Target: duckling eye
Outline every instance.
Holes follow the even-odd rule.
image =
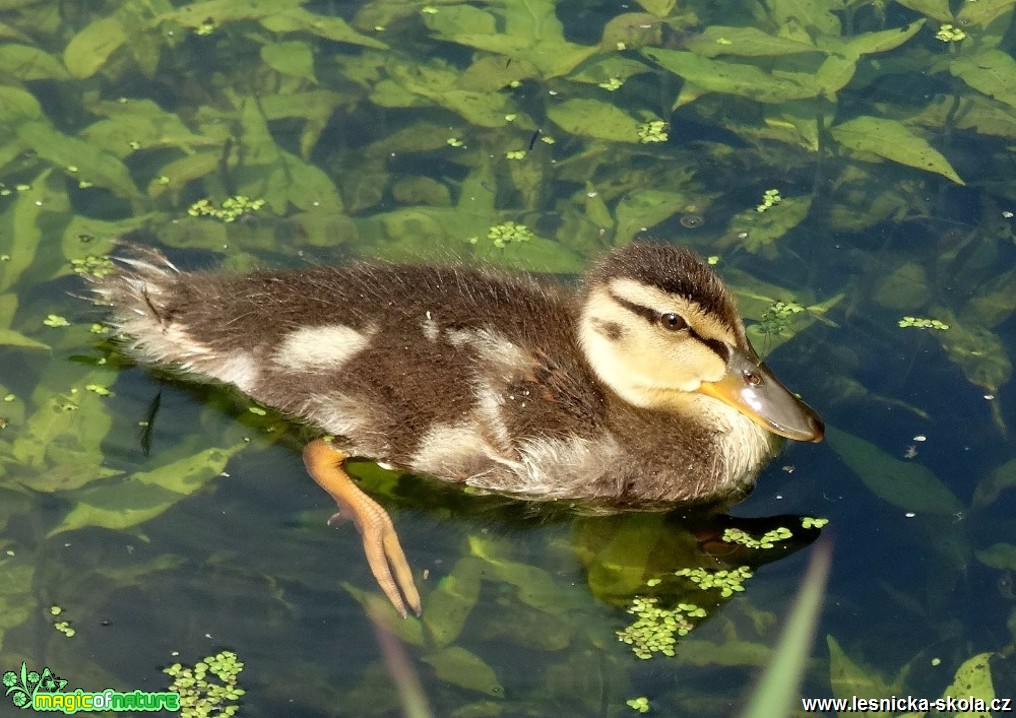
[[[672,312],[661,314],[658,321],[663,328],[673,331],[679,331],[687,328],[687,323],[680,315]]]
[[[744,377],[747,384],[754,387],[760,386],[763,380],[760,374],[749,370],[744,372]]]

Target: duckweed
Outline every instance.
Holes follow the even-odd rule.
[[[958,42],[966,38],[966,33],[961,29],[947,23],[948,24],[942,24],[935,36],[936,39],[945,42]]]
[[[829,520],[826,518],[802,517],[801,522],[802,528],[808,529],[813,528],[821,528],[828,524]]]
[[[776,301],[763,314],[758,327],[761,333],[773,335],[779,334],[789,328],[794,315],[805,311],[803,306],[793,302]]]
[[[232,651],[223,651],[215,655],[207,657],[195,664],[192,668],[175,663],[162,670],[174,679],[168,690],[180,693],[181,718],[204,718],[208,716],[234,716],[239,708],[238,701],[246,692],[237,685],[238,674],[243,670],[244,665]]]
[[[493,244],[496,248],[503,248],[510,244],[517,243],[525,243],[535,238],[535,234],[530,229],[524,225],[509,221],[491,227],[486,236]],[[469,239],[470,244],[477,244],[479,240],[475,237]]]
[[[943,331],[949,329],[949,325],[936,319],[915,317],[911,316],[904,316],[897,324],[901,327],[910,327],[932,329]]]
[[[254,213],[262,209],[266,202],[264,199],[252,199],[244,195],[236,195],[223,201],[221,207],[216,207],[209,199],[203,199],[196,202],[188,208],[188,215],[195,217],[206,216],[214,218],[227,223],[233,222],[245,215]]]
[[[657,598],[636,596],[627,612],[638,617],[636,621],[624,629],[616,632],[619,641],[630,645],[634,654],[641,659],[648,659],[657,653],[669,656],[675,656],[676,636],[686,636],[694,626],[690,618],[703,618],[706,614],[706,610],[694,604],[682,603],[671,609],[659,607]]]
[[[668,122],[661,120],[652,120],[639,125],[636,129],[639,142],[644,143],[666,142],[668,139]]]
[[[756,211],[760,213],[764,212],[783,201],[783,199],[780,195],[779,190],[774,188],[765,191],[763,197],[762,203],[756,207]]]
[[[70,262],[72,270],[77,274],[88,275],[98,278],[104,277],[114,272],[115,267],[110,257],[89,255],[81,259],[72,259]]]
[[[650,709],[650,704],[648,698],[644,696],[634,698],[626,700],[626,705],[627,705],[634,710],[640,713],[647,713]]]
[[[56,314],[48,314],[42,323],[46,326],[54,328],[61,328],[70,326],[70,322],[65,318]]]
[[[729,528],[725,530],[721,540],[726,542],[739,544],[754,549],[769,549],[774,548],[775,544],[790,538],[794,535],[787,527],[781,527],[769,531],[757,538],[740,529],[734,528]]]
[[[703,590],[718,590],[721,596],[726,598],[732,596],[734,592],[744,591],[743,582],[753,575],[748,566],[741,566],[735,569],[729,570],[710,571],[703,568],[686,568],[675,572],[675,576],[687,578]]]

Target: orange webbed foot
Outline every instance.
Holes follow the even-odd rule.
[[[379,585],[401,616],[406,617],[411,609],[416,616],[421,614],[421,601],[413,579],[411,570],[390,517],[384,508],[362,491],[344,470],[343,463],[349,456],[326,441],[319,439],[308,443],[303,452],[305,464],[310,475],[336,502],[340,510],[328,520],[331,526],[345,518],[351,519],[360,533],[369,566]]]

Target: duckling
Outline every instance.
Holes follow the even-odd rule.
[[[657,510],[688,503],[729,505],[746,495],[761,467],[778,451],[781,438],[820,442],[825,429],[819,416],[773,377],[750,345],[731,294],[714,271],[685,248],[637,240],[611,252],[589,272],[580,291],[533,277],[458,266],[419,266],[366,263],[235,274],[212,271],[183,273],[158,251],[128,244],[116,272],[94,282],[96,303],[112,306],[115,322],[136,359],[231,385],[254,399],[304,421],[330,436],[307,443],[303,455],[308,473],[337,502],[338,517],[350,517],[358,528],[372,573],[399,614],[421,613],[421,601],[406,557],[388,513],[357,486],[342,467],[349,457],[365,457],[416,473],[533,501],[567,501],[605,510]]]

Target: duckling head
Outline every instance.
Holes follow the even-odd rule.
[[[732,295],[715,272],[692,253],[676,246],[633,242],[611,253],[589,276],[581,312],[578,335],[586,358],[596,376],[622,399],[638,407],[690,414],[720,415],[727,406],[774,434],[801,441],[821,441],[825,426],[817,414],[782,385],[763,364],[747,338]]]

